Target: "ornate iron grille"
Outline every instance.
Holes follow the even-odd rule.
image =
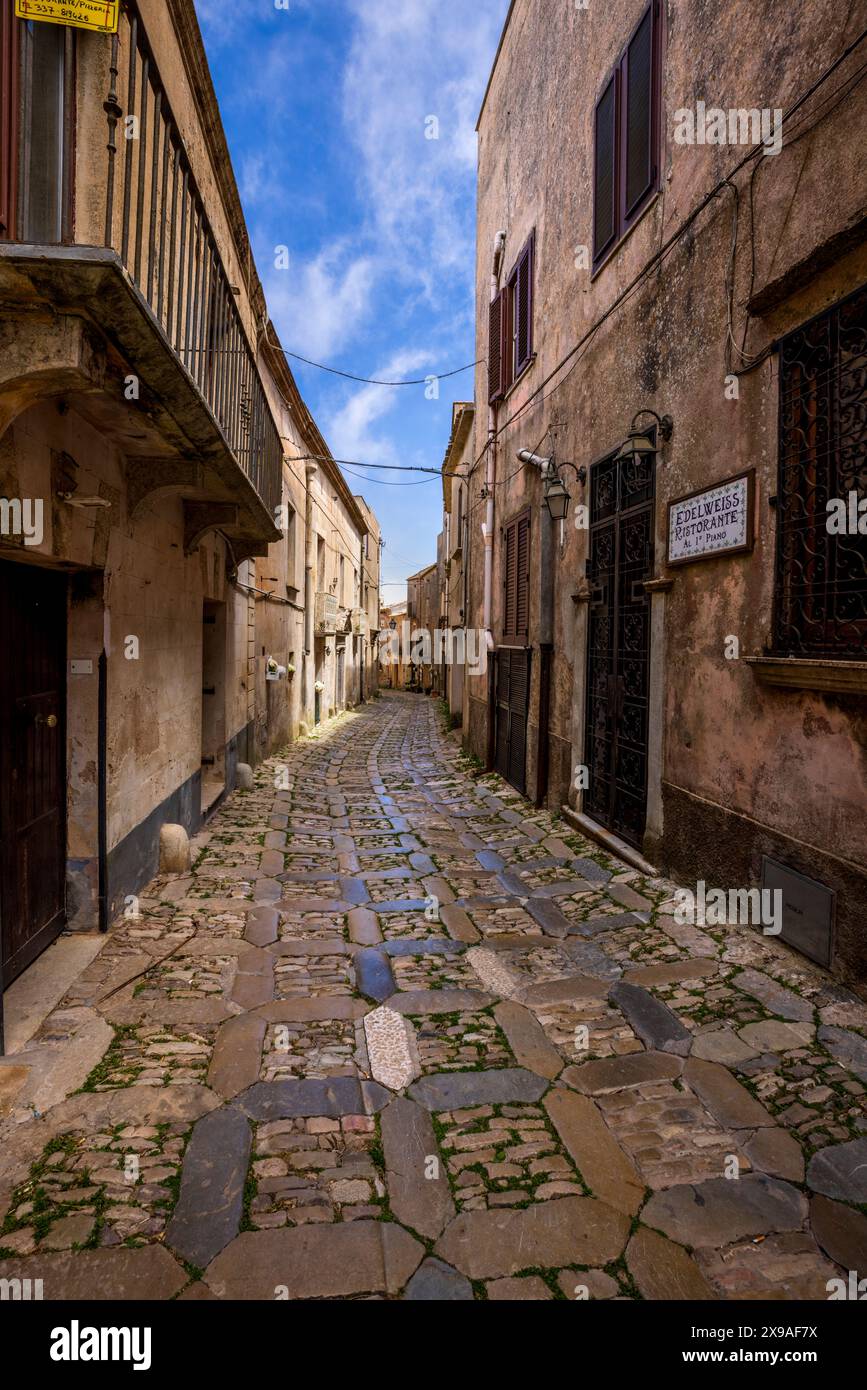
[[[639,847],[646,819],[650,601],[643,586],[653,569],[654,457],[626,462],[609,459],[595,466],[592,475],[590,548],[587,574],[592,591],[589,617],[586,737],[586,762],[590,773],[584,805],[588,814]]]
[[[780,415],[777,584],[773,648],[778,655],[867,660],[867,514],[860,518],[865,533],[858,533],[859,507],[867,498],[867,287],[787,337],[780,348]],[[829,526],[828,502],[844,503],[846,531],[838,535]]]

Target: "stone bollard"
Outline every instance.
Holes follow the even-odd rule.
[[[183,874],[189,872],[191,865],[191,858],[189,837],[183,826],[175,824],[163,824],[160,833],[160,874]]]
[[[238,763],[236,771],[237,785],[238,789],[243,790],[253,790],[254,786],[254,776],[252,767],[245,763]]]

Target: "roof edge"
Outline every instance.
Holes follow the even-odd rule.
[[[505,21],[486,87],[475,129],[478,133],[499,60],[503,49],[508,29],[518,0],[511,0],[510,6]]]

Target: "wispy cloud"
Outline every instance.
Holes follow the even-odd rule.
[[[354,245],[344,238],[323,248],[317,255],[306,261],[291,254],[289,268],[261,267],[270,315],[288,345],[303,355],[318,360],[329,359],[364,333],[371,315],[376,274],[375,264],[370,257],[356,255]]]
[[[326,423],[326,433],[335,456],[351,460],[373,461],[397,466],[410,461],[398,451],[393,441],[373,427],[395,408],[402,388],[395,388],[367,385],[354,391],[348,399],[330,415]],[[429,351],[403,350],[390,358],[374,373],[379,380],[399,380],[422,371],[431,364]]]

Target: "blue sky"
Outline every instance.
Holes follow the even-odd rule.
[[[423,377],[469,363],[475,356],[473,313],[476,121],[509,0],[276,0],[213,0],[195,0],[258,266],[283,347],[357,375],[389,380]],[[441,382],[439,400],[426,399],[424,387],[393,389],[356,385],[291,362],[301,390],[336,458],[440,467],[450,432],[452,400],[472,398],[473,372]],[[435,543],[441,520],[441,488],[436,480],[417,486],[383,486],[418,482],[420,474],[385,473],[347,479],[372,504],[384,527],[384,580],[397,582],[436,559]],[[275,247],[289,247],[289,270],[275,268]],[[436,116],[440,138],[426,139],[426,121]],[[385,600],[400,597],[400,587],[385,586]]]

